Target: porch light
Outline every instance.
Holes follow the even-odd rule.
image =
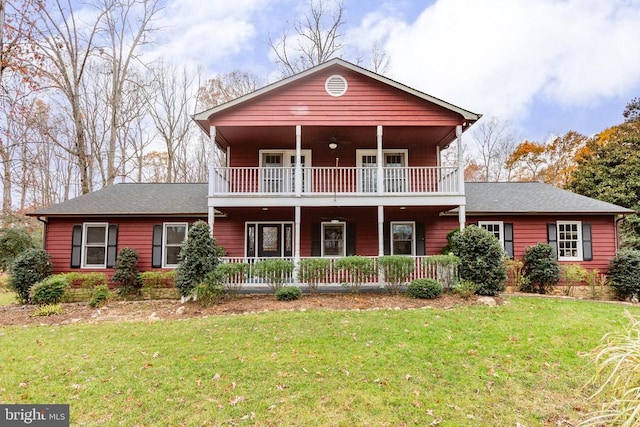
[[[332,142],[328,143],[330,144],[328,145],[331,150],[335,150],[337,147],[338,146],[337,143],[332,141]]]
[[[263,206],[262,211],[267,211],[270,209],[268,207],[264,207]]]

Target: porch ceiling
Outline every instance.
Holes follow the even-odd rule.
[[[250,146],[257,144],[263,147],[295,149],[295,126],[247,126],[241,127],[221,126],[216,128],[216,141],[221,148]],[[332,126],[302,126],[302,149],[309,149],[328,146],[330,138],[334,138],[344,146],[354,148],[376,148],[376,126],[352,126],[348,127]],[[383,147],[406,148],[427,144],[436,145],[443,148],[449,145],[455,137],[455,126],[384,126],[383,131]]]

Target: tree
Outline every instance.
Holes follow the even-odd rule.
[[[507,169],[512,170],[516,179],[526,181],[534,181],[540,179],[540,173],[546,163],[545,154],[546,149],[544,145],[536,142],[526,141],[522,141],[508,157],[506,163]]]
[[[8,228],[0,229],[0,270],[7,272],[17,257],[28,249],[35,248],[36,244],[31,236],[24,227],[12,227]]]
[[[254,91],[264,85],[264,82],[256,75],[250,72],[236,69],[228,73],[220,74],[213,78],[208,80],[198,89],[197,98],[198,103],[197,108],[201,110],[205,110],[227,102]]]
[[[509,154],[514,150],[515,144],[515,139],[508,123],[496,117],[493,117],[488,120],[484,120],[478,124],[473,137],[479,151],[480,158],[478,164],[481,168],[481,176],[484,181],[498,182],[506,178],[504,167]]]
[[[279,40],[273,40],[269,34],[268,44],[275,57],[275,62],[283,77],[287,77],[327,61],[338,54],[343,47],[341,28],[344,24],[344,4],[342,0],[329,1],[325,0],[309,0],[308,4],[309,10],[301,16],[296,19],[293,25],[294,34],[292,41],[289,33],[290,29],[285,28]]]
[[[577,165],[571,176],[571,181],[567,188],[576,193],[639,211],[640,209],[640,122],[629,122],[607,129],[588,141],[585,148],[581,150]],[[622,240],[625,245],[635,248],[640,248],[640,218],[636,214],[626,216],[622,223]]]
[[[181,249],[180,254],[180,262],[176,270],[175,283],[182,297],[189,296],[194,288],[198,285],[203,282],[206,276],[214,271],[219,262],[219,257],[224,254],[224,250],[220,247],[216,245],[215,239],[211,236],[211,232],[208,224],[203,221],[198,221],[189,229],[188,236]]]
[[[571,175],[577,164],[576,158],[581,149],[586,145],[587,137],[574,131],[568,131],[565,135],[554,138],[551,143],[546,145],[545,149],[546,165],[540,173],[543,182],[562,188],[566,186],[571,179]]]

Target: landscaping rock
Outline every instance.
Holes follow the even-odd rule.
[[[497,306],[497,302],[494,297],[484,296],[483,297],[479,297],[477,300],[478,303],[493,307],[493,306]]]

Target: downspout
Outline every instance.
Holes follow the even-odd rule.
[[[38,216],[37,219],[39,221],[43,223],[42,240],[42,244],[43,248],[46,248],[46,234],[47,229],[48,221],[47,217],[42,217]]]

